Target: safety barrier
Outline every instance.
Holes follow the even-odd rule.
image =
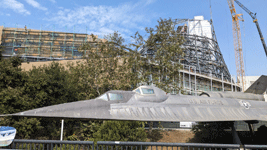
[[[267,145],[250,145],[228,144],[213,144],[191,143],[171,143],[149,142],[133,142],[111,141],[98,141],[95,145],[93,141],[71,141],[49,140],[25,140],[15,139],[11,145],[7,148],[13,149],[17,149],[38,150],[226,150],[224,149],[238,150],[242,149],[243,150],[248,150],[255,149],[260,150],[267,149]]]
[[[97,150],[179,150],[190,150],[208,149],[206,150],[216,149],[220,150],[225,149],[240,149],[240,145],[236,144],[212,144],[192,143],[169,143],[149,142],[128,142],[110,141],[98,141],[97,144]]]
[[[82,150],[94,150],[94,142],[92,141],[69,141],[51,140],[25,140],[15,139],[11,145],[10,148],[13,149],[18,149],[37,150]]]

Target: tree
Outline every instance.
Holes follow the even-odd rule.
[[[183,37],[179,33],[177,29],[175,29],[175,22],[171,19],[160,19],[156,28],[146,28],[146,31],[149,35],[148,39],[145,42],[145,46],[150,50],[154,51],[154,56],[149,58],[151,66],[150,70],[151,78],[151,82],[155,84],[159,87],[163,89],[167,92],[179,91],[179,71],[181,67],[180,60],[183,56],[183,50],[181,47],[184,41]]]
[[[13,57],[9,59],[4,59],[0,61],[0,110],[1,114],[10,114],[33,108],[31,106],[32,103],[29,101],[28,96],[25,92],[25,83],[27,83],[28,79],[28,77],[26,73],[21,70],[20,66],[22,61],[19,57]],[[12,126],[16,128],[18,132],[17,137],[22,138],[29,138],[34,134],[36,130],[40,130],[42,128],[39,126],[40,122],[36,118],[32,118],[28,119],[25,117],[21,118],[15,117],[3,117],[2,119],[1,117],[0,125],[8,126]]]
[[[146,141],[146,135],[144,127],[144,122],[138,121],[105,121],[99,128],[97,132],[93,135],[96,141]]]
[[[217,143],[228,144],[233,142],[232,135],[228,132],[224,130],[227,129],[231,129],[232,125],[233,122],[201,122],[203,123],[199,123],[195,126],[192,129],[195,135],[194,138],[189,141],[189,142],[200,143]]]
[[[102,94],[107,91],[112,89],[114,90],[118,89],[123,90],[129,90],[135,88],[140,81],[137,74],[133,68],[133,52],[128,46],[124,44],[124,39],[116,32],[113,34],[105,37],[105,40],[99,41],[93,38],[94,41],[89,43],[84,44],[80,49],[82,51],[86,51],[86,62],[78,62],[76,67],[71,67],[71,73],[81,76],[77,82],[79,86],[88,86],[86,93],[89,98],[93,98]]]
[[[83,97],[79,97],[79,89],[77,89],[73,80],[69,73],[63,66],[56,62],[54,62],[47,66],[38,67],[31,70],[27,72],[22,71],[20,67],[21,61],[18,57],[12,57],[11,59],[7,59],[0,61],[0,82],[1,80],[0,87],[1,85],[0,94],[0,110],[2,114],[10,114],[32,109],[46,106],[69,102],[80,100],[85,98]],[[19,117],[6,117],[1,120],[0,125],[9,125],[14,127],[18,130],[16,138],[38,138],[42,137],[45,139],[49,139],[58,138],[60,134],[59,130],[60,126],[60,119],[39,119],[35,118]],[[67,123],[66,127],[71,126],[76,121],[69,120],[71,121],[66,121]]]
[[[148,40],[146,40],[137,32],[133,37],[135,42],[128,45],[124,44],[124,40],[116,31],[114,34],[107,36],[104,40],[98,41],[93,34],[93,42],[89,42],[83,45],[79,50],[82,51],[86,54],[86,62],[78,62],[76,66],[72,66],[70,70],[74,75],[80,77],[76,82],[79,87],[86,87],[85,95],[90,98],[94,98],[109,90],[114,89],[127,90],[135,88],[140,84],[147,83],[153,83],[166,90],[171,91],[170,86],[173,90],[178,88],[179,71],[180,67],[179,59],[182,57],[182,50],[179,46],[183,43],[183,39],[174,28],[173,20],[165,20],[161,19],[155,29],[151,28],[146,30],[149,35]],[[123,132],[130,123],[135,127],[134,124],[138,124],[137,122],[121,122],[112,121],[101,124],[98,132],[92,136],[91,132],[88,133],[93,127],[91,122],[82,125],[87,128],[90,128],[85,131],[76,131],[82,135],[86,135],[90,139],[93,137],[104,140],[114,140],[115,137],[121,140],[128,138],[118,136]],[[151,58],[147,57],[142,57],[137,51],[144,46],[156,51],[155,57]],[[113,132],[111,128],[112,133],[110,133],[104,129],[108,126],[120,128],[121,131]],[[82,138],[86,137],[78,137],[77,134],[68,137],[73,139]],[[152,81],[149,76],[153,76]]]
[[[80,94],[79,89],[76,87],[75,78],[78,78],[78,76],[75,77],[71,76],[69,71],[62,65],[57,62],[53,62],[49,65],[45,65],[37,68],[35,67],[27,73],[29,78],[27,83],[25,85],[25,93],[28,97],[28,101],[32,101],[31,109],[43,107],[58,104],[76,101],[80,100],[84,100],[85,97],[81,97]],[[47,139],[58,139],[60,135],[60,124],[61,120],[59,119],[41,118],[43,119],[39,119],[40,125],[43,129],[35,133],[40,137],[43,137]],[[75,122],[74,120],[65,120],[65,128],[71,128]],[[70,134],[71,130],[66,134]]]
[[[4,46],[0,45],[0,62],[2,59],[2,53],[4,49]]]
[[[93,42],[88,42],[81,47],[79,51],[84,51],[87,58],[74,64],[70,64],[66,67],[54,62],[50,65],[34,68],[27,72],[23,72],[20,67],[21,61],[17,56],[7,60],[0,61],[0,109],[2,113],[9,114],[46,106],[87,99],[93,99],[109,90],[132,90],[141,84],[148,83],[154,83],[168,92],[176,88],[178,79],[179,59],[182,49],[178,46],[182,43],[182,39],[174,28],[172,20],[163,20],[161,19],[155,29],[151,28],[145,30],[150,34],[146,41],[138,32],[133,36],[134,42],[126,45],[124,40],[120,34],[116,32],[113,34],[106,36],[104,40],[100,40],[93,36]],[[65,129],[68,129],[65,135],[71,139],[81,139],[85,140],[92,139],[112,140],[111,135],[118,135],[118,140],[135,140],[142,141],[147,137],[143,134],[144,128],[142,122],[128,121],[113,121],[92,121],[88,122],[71,120],[65,120]],[[18,131],[17,137],[22,138],[35,138],[40,137],[44,139],[58,139],[59,133],[60,119],[45,119],[9,117],[1,119],[0,125],[10,125],[15,127]],[[148,47],[156,52],[153,58],[141,56],[138,52],[142,47]],[[111,130],[110,134],[107,129],[109,125],[121,131]],[[80,129],[74,128],[83,125]],[[136,130],[136,134],[130,133]]]
[[[80,48],[80,51],[85,51],[87,56],[86,61],[81,61],[76,64],[69,64],[70,72],[73,77],[77,76],[80,78],[75,78],[76,82],[76,85],[80,88],[82,93],[89,99],[95,98],[96,97],[111,89],[116,90],[116,89],[123,90],[130,90],[136,87],[141,81],[138,77],[140,74],[136,73],[138,61],[136,58],[140,58],[140,54],[137,53],[132,50],[128,46],[124,44],[124,39],[116,32],[112,34],[105,37],[105,40],[99,41],[95,38],[93,38],[93,42],[87,43]],[[145,132],[141,133],[144,129],[142,122],[130,121],[123,122],[123,121],[91,121],[87,122],[80,122],[80,126],[83,127],[75,130],[73,135],[68,136],[68,139],[73,140],[107,140],[112,137],[110,134],[114,135],[118,135],[116,140],[135,140],[142,141],[146,139],[146,135]],[[133,131],[139,131],[135,134],[129,133]],[[110,130],[104,130],[110,125]],[[112,125],[116,125],[117,129],[111,129],[111,128],[116,127]],[[116,132],[115,130],[120,130],[120,132]],[[96,37],[93,34],[92,37]]]
[[[25,87],[25,91],[28,95],[35,103],[34,107],[36,108],[53,105],[63,103],[75,101],[79,100],[77,95],[79,90],[75,88],[75,83],[72,82],[72,77],[69,76],[69,73],[67,69],[62,65],[61,65],[57,62],[53,62],[49,65],[45,65],[37,68],[35,67],[28,72],[29,80],[26,84]]]

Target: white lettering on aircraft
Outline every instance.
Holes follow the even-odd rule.
[[[192,104],[200,104],[215,105],[223,105],[222,101],[218,100],[208,99],[210,100],[198,99],[189,99],[189,103]]]

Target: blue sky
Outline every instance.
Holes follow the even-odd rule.
[[[96,34],[102,36],[117,31],[122,34],[125,39],[129,40],[132,35],[138,30],[142,35],[146,35],[144,31],[145,27],[155,27],[159,18],[186,19],[193,19],[193,17],[201,15],[208,20],[211,18],[210,11],[210,3],[212,10],[212,17],[218,42],[225,61],[231,74],[236,76],[235,59],[232,31],[232,22],[227,0],[150,0],[65,0],[0,0],[0,25],[7,27],[24,27],[26,24],[28,28],[55,31],[62,31],[80,33]],[[257,29],[250,16],[236,4],[237,13],[242,13],[245,21],[240,23],[242,38],[244,57],[245,69],[246,75],[253,76],[258,76],[263,74],[267,75],[267,59],[259,37]],[[267,40],[267,12],[266,8],[267,4],[267,0],[238,0],[252,12],[256,12],[263,35]]]

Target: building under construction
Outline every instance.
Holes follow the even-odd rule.
[[[228,69],[225,63],[216,38],[212,23],[204,19],[203,16],[197,16],[192,19],[181,19],[176,22],[176,26],[181,35],[184,37],[185,41],[182,47],[184,50],[184,56],[181,60],[183,67],[181,71],[182,85],[189,94],[198,93],[202,91],[241,91],[240,87],[235,84],[232,79]],[[80,52],[77,50],[83,43],[92,41],[92,37],[88,34],[74,33],[61,32],[38,30],[23,28],[7,28],[0,25],[0,43],[4,48],[3,56],[7,56],[8,57],[18,55],[23,58],[27,59],[27,61],[38,61],[72,59],[82,58],[82,57],[86,51]],[[155,51],[154,50],[144,48],[139,51],[143,56],[148,55],[153,55]]]
[[[212,23],[206,20],[205,21],[203,16],[195,16],[194,19],[180,19],[175,22],[175,26],[181,35],[185,40],[184,44],[181,46],[184,50],[184,56],[181,60],[183,67],[181,71],[182,79],[182,84],[185,90],[191,93],[203,91],[241,91],[240,86],[234,84],[233,80],[227,67],[225,63],[216,38],[215,32]],[[156,50],[153,50],[148,48],[144,48],[139,51],[143,56],[150,55],[154,55]]]
[[[88,34],[74,33],[61,32],[49,31],[39,30],[27,29],[27,27],[23,28],[7,28],[0,25],[0,45],[4,46],[3,56],[10,57],[8,56],[18,55],[30,61],[52,60],[71,59],[81,58],[83,56],[83,52],[79,52],[78,49],[83,43],[87,42],[92,41],[92,37]]]

